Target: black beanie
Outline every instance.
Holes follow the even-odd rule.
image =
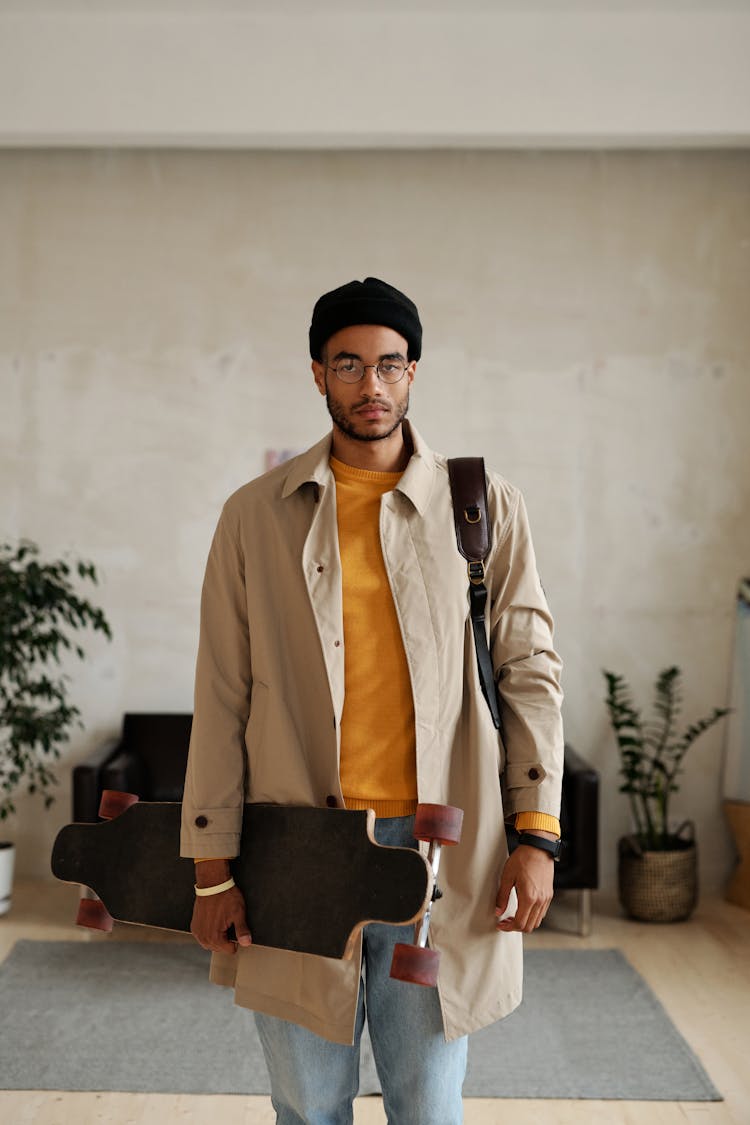
[[[406,295],[388,284],[374,277],[368,277],[362,282],[354,280],[320,297],[314,307],[309,333],[310,353],[313,359],[320,361],[323,346],[330,337],[342,328],[362,324],[382,325],[394,329],[408,341],[408,360],[418,360],[421,355],[422,328],[416,306]]]

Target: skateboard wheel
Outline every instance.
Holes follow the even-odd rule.
[[[111,932],[113,928],[113,919],[100,899],[81,899],[75,924],[106,932]]]
[[[99,817],[103,819],[113,819],[122,814],[128,808],[139,801],[139,797],[137,795],[125,792],[104,789],[102,793],[99,810]]]
[[[394,946],[390,976],[398,980],[430,987],[437,984],[440,955],[438,951],[412,944],[398,943]]]
[[[416,811],[413,832],[415,839],[426,841],[434,840],[442,845],[454,845],[460,842],[463,817],[463,810],[452,806],[433,804],[419,804]]]

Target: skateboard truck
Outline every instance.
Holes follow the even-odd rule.
[[[76,920],[76,925],[109,933],[113,930],[114,921],[103,902],[97,897],[89,897],[85,894],[80,900]],[[105,820],[111,820],[118,816],[131,806],[139,801],[139,797],[134,794],[112,790],[103,790],[100,802],[99,817]]]
[[[460,842],[463,816],[463,810],[451,806],[430,804],[419,804],[416,811],[413,832],[415,839],[429,843],[427,859],[432,871],[434,883],[431,900],[415,931],[414,944],[398,943],[394,946],[390,976],[401,981],[429,986],[436,986],[440,957],[439,951],[427,947],[432,908],[432,904],[442,896],[437,884],[442,846],[452,846]]]

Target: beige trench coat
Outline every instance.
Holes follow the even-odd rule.
[[[553,648],[552,621],[538,576],[523,500],[517,489],[492,472],[487,485],[494,542],[488,564],[488,622],[503,719],[503,739],[495,732],[479,683],[468,609],[466,565],[457,551],[445,457],[433,453],[410,425],[414,451],[398,486],[381,501],[380,539],[405,644],[415,708],[419,801],[459,805],[465,813],[462,843],[443,852],[440,883],[445,896],[434,905],[430,944],[441,952],[439,995],[447,1040],[502,1019],[520,1003],[522,988],[522,935],[495,931],[494,905],[507,850],[504,819],[522,810],[559,815],[563,753],[559,659]],[[338,767],[340,724],[345,691],[341,575],[329,435],[311,449],[235,491],[224,504],[210,549],[202,592],[193,720],[183,808],[181,855],[191,857],[236,856],[244,801],[326,806],[332,797],[343,806]],[[360,969],[360,943],[352,960],[340,961],[255,946],[212,956],[211,980],[235,987],[235,1003],[294,1021],[331,1040],[352,1043]]]

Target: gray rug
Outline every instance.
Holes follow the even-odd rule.
[[[233,1005],[231,991],[207,983],[208,955],[197,946],[131,942],[55,942],[19,941],[0,968],[0,1088],[187,1093],[267,1094],[267,1077],[251,1013]],[[531,950],[526,952],[525,1003],[506,1019],[471,1036],[465,1097],[713,1101],[721,1098],[698,1061],[644,981],[617,950]],[[369,1041],[364,1044],[360,1094],[379,1092]]]

